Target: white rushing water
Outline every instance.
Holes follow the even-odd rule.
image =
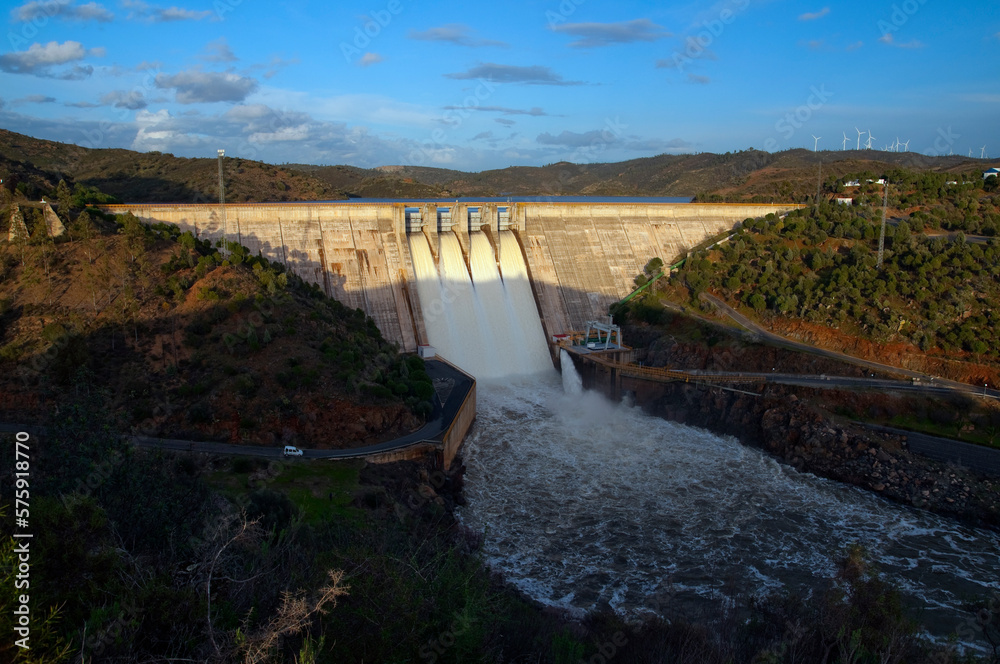
[[[562,378],[562,384],[563,392],[568,395],[579,395],[583,393],[583,389],[582,378],[577,371],[567,351],[562,349],[560,352],[560,370]]]
[[[429,341],[441,356],[481,380],[490,380],[551,370],[551,362],[522,255],[513,234],[501,241],[503,278],[498,270],[493,247],[484,233],[470,233],[470,275],[457,238],[451,232],[439,233],[440,251],[439,268],[435,266],[426,238],[422,233],[409,234],[409,240],[417,281],[417,288]]]
[[[732,579],[744,590],[755,594],[785,588],[808,593],[835,573],[834,561],[854,541],[868,548],[880,569],[924,610],[920,618],[932,633],[945,634],[961,627],[958,608],[963,599],[1000,588],[1000,538],[996,533],[964,527],[948,519],[888,502],[868,492],[799,472],[729,438],[648,416],[636,408],[612,403],[592,392],[564,394],[557,373],[534,379],[479,387],[477,420],[465,443],[467,505],[459,513],[466,525],[485,534],[484,551],[490,564],[533,598],[555,605],[583,610],[606,605],[627,612],[640,610],[650,597],[671,587],[678,601],[706,608]]]
[[[532,374],[547,370],[552,366],[546,340],[539,316],[523,255],[516,237],[511,231],[500,231],[500,259],[506,297],[506,303],[512,325],[512,338],[517,341],[522,357],[518,359],[518,374]]]

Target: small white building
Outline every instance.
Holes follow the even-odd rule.
[[[846,188],[847,187],[859,187],[860,185],[860,181],[858,180],[852,180],[845,183]]]
[[[984,180],[989,177],[997,177],[1000,173],[1000,168],[993,167],[987,170],[983,171],[983,178]]]
[[[853,204],[853,197],[835,197],[834,199],[837,204],[852,206]]]

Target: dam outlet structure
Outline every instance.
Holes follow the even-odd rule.
[[[384,336],[409,353],[424,345],[434,346],[444,358],[480,379],[535,372],[558,361],[546,343],[554,335],[583,327],[587,321],[606,317],[610,305],[634,290],[633,279],[652,257],[668,260],[749,218],[785,213],[802,206],[643,202],[632,199],[627,202],[497,201],[369,201],[213,204],[138,204],[101,206],[106,213],[131,213],[146,223],[169,223],[210,242],[239,241],[253,253],[268,258],[352,308],[359,308],[374,320]]]

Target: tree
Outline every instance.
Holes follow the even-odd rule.
[[[73,194],[64,180],[60,180],[56,188],[55,199],[58,207],[58,211],[64,219],[70,220],[70,209],[73,204]]]
[[[84,244],[85,250],[89,263],[94,263],[94,238],[99,234],[98,229],[91,216],[85,209],[79,215],[70,230],[71,238],[81,240]]]
[[[648,263],[644,266],[643,271],[647,276],[651,277],[663,268],[664,262],[658,257],[656,257],[647,262]]]

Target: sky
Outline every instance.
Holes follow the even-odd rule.
[[[473,171],[520,165],[608,162],[664,154],[800,148],[827,150],[861,147],[946,155],[1000,156],[1000,5],[994,0],[799,1],[741,0],[670,2],[551,0],[499,2],[434,2],[430,0],[374,0],[332,3],[303,0],[184,0],[178,5],[131,0],[32,0],[23,3],[3,0],[6,37],[0,51],[0,127],[37,137],[95,148],[117,147],[213,159],[220,148],[229,156],[279,163],[431,166]]]

